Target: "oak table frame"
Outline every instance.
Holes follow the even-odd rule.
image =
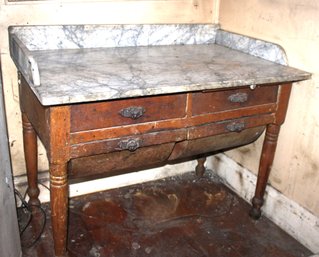
[[[203,92],[188,92],[158,96],[97,102],[52,106],[43,106],[31,90],[23,76],[19,73],[20,104],[22,113],[24,148],[28,179],[28,192],[30,205],[39,205],[39,191],[37,179],[37,136],[46,148],[49,162],[52,226],[55,251],[56,256],[65,256],[67,251],[68,187],[68,177],[82,177],[88,175],[82,170],[73,171],[88,161],[90,156],[98,156],[120,152],[133,153],[138,149],[145,149],[152,146],[159,147],[155,151],[156,155],[164,149],[169,149],[169,153],[163,155],[159,160],[155,159],[155,163],[161,163],[166,160],[178,159],[194,148],[187,148],[187,142],[198,142],[202,144],[199,140],[212,137],[218,141],[219,136],[233,137],[237,142],[216,146],[216,150],[249,143],[259,137],[265,125],[266,132],[260,160],[257,185],[250,215],[256,219],[260,217],[265,190],[274,157],[280,127],[285,119],[292,83],[261,85],[254,89],[247,87],[225,89]],[[154,118],[145,117],[143,107],[136,110],[136,105],[146,105],[146,114],[155,104]],[[200,156],[196,170],[198,175],[203,175],[205,158]],[[208,152],[204,148],[200,151],[195,147],[195,156]],[[240,135],[253,128],[259,128],[245,136]],[[211,107],[212,99],[220,99],[220,102]],[[108,113],[101,118],[102,113],[112,109],[113,114]],[[133,107],[133,112],[126,108]],[[123,114],[123,110],[127,112],[130,114]]]

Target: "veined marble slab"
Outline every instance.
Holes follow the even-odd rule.
[[[160,24],[150,25],[144,24],[142,25],[67,25],[45,26],[15,26],[9,28],[9,35],[15,34],[18,35],[19,39],[30,51],[39,50],[68,49],[88,48],[111,47],[136,46],[159,45],[194,44],[201,44],[214,43],[218,26],[213,24]]]
[[[43,50],[71,49],[88,48],[115,47],[161,45],[192,44],[203,44],[214,43],[218,26],[215,24],[154,24],[152,25],[144,24],[142,25],[61,25],[39,26],[13,26],[9,27],[10,54],[13,60],[18,68],[29,82],[35,85],[40,85],[41,81],[37,63],[32,56],[32,51]]]
[[[219,30],[217,32],[216,39],[215,43],[221,45],[228,47],[232,49],[240,51],[267,60],[284,65],[287,65],[287,60],[286,55],[282,47],[276,44],[257,39],[233,33],[227,31]]]
[[[305,72],[264,60],[221,46],[212,44],[208,45],[184,45],[110,48],[80,49],[74,50],[69,49],[40,51],[34,51],[33,56],[38,64],[41,77],[41,84],[32,88],[43,105],[52,105],[132,97],[180,92],[215,89],[256,84],[302,80],[309,78],[309,74]]]
[[[43,105],[54,105],[152,95],[202,90],[216,89],[266,83],[291,82],[310,78],[311,74],[281,65],[286,63],[285,54],[281,47],[271,43],[220,30],[216,25],[195,24],[183,25],[82,25],[60,26],[31,26],[13,27],[9,28],[11,55],[18,69],[22,72],[32,89]]]

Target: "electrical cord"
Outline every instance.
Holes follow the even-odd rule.
[[[30,248],[36,244],[38,242],[42,235],[43,234],[46,223],[46,214],[42,207],[40,206],[33,206],[36,207],[41,211],[43,219],[43,221],[40,231],[33,241],[33,242],[29,243],[31,244],[26,245],[22,245],[23,248]],[[31,214],[31,221],[33,216]]]
[[[38,184],[42,186],[48,190],[49,192],[50,190],[50,188],[48,186],[41,182],[38,182]]]
[[[22,228],[19,228],[20,232],[20,237],[21,237],[23,233],[30,224],[31,222],[32,217],[31,213],[31,209],[30,209],[28,204],[25,200],[25,197],[22,197],[21,193],[16,189],[14,189],[15,194],[17,195],[21,202],[21,206],[17,208],[18,210],[20,209],[26,213],[26,212],[30,214],[26,223]],[[19,221],[20,219],[18,219],[18,223]],[[19,211],[18,214],[19,215]],[[19,216],[17,217],[19,218]]]
[[[14,191],[17,196],[20,200],[21,202],[21,206],[17,207],[17,209],[29,214],[29,216],[25,225],[20,228],[20,225],[19,227],[20,233],[20,237],[22,237],[22,236],[26,230],[30,225],[32,221],[33,216],[32,212],[31,207],[26,201],[25,199],[26,195],[26,192],[23,197],[20,192],[18,190],[14,189]],[[33,241],[29,244],[23,245],[25,244],[21,243],[23,249],[24,248],[29,248],[33,246],[38,242],[42,235],[46,224],[46,214],[44,210],[41,206],[33,205],[32,207],[38,208],[42,215],[43,222],[40,230],[38,234]],[[49,188],[42,184],[45,187],[49,190]],[[19,221],[19,217],[18,218],[18,223]],[[18,214],[19,215],[19,211]]]

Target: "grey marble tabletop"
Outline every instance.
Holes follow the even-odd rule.
[[[31,52],[38,65],[41,78],[41,85],[31,87],[43,105],[54,105],[94,101],[162,94],[191,91],[218,89],[232,87],[260,84],[297,81],[309,78],[309,73],[261,59],[238,51],[214,44],[204,45],[179,45],[100,48],[64,49],[35,51]]]

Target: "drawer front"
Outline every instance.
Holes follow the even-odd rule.
[[[71,132],[83,131],[87,130],[96,129],[119,126],[142,123],[154,121],[178,118],[183,118],[186,114],[186,94],[175,94],[177,95],[162,96],[148,97],[118,100],[104,102],[75,105],[71,107]]]
[[[71,146],[71,158],[76,158],[86,156],[95,155],[117,151],[127,151],[134,152],[138,149],[149,146],[168,143],[182,141],[187,139],[187,129],[179,129],[175,130],[169,130],[137,135],[133,135],[125,137],[94,141],[87,143],[76,144]]]
[[[236,109],[253,106],[267,104],[276,103],[277,97],[278,86],[260,86],[252,90],[249,88],[237,89],[233,90],[229,90],[210,92],[206,92],[194,93],[192,96],[192,115],[194,116],[199,115]]]
[[[84,157],[73,159],[69,162],[68,173],[69,178],[77,178],[92,177],[96,178],[100,175],[107,175],[105,174],[113,175],[118,174],[119,171],[123,172],[127,171],[131,172],[137,169],[148,167],[152,167],[159,164],[166,162],[174,146],[174,143],[165,143],[167,144],[154,145],[146,147],[140,148],[133,152],[127,151],[120,151]]]
[[[275,118],[273,114],[265,114],[259,115],[229,120],[206,124],[189,128],[188,135],[189,140],[211,136],[228,133],[239,133],[245,130],[250,128],[264,126],[268,124],[273,123]]]
[[[239,133],[234,132],[230,133],[226,133],[209,136],[206,137],[196,138],[192,140],[187,140],[176,143],[172,152],[168,160],[173,160],[195,156],[202,154],[215,152],[224,149],[229,149],[238,146],[244,145],[250,143],[254,141],[261,135],[265,128],[265,126],[261,126],[259,127],[254,127],[246,129]]]

